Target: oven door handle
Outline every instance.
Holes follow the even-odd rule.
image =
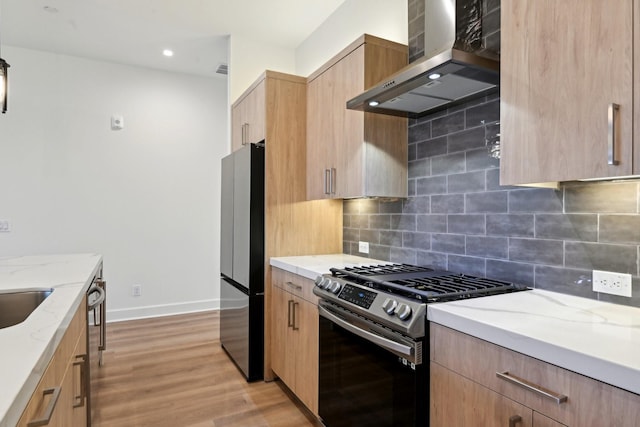
[[[320,306],[318,306],[319,314],[324,317],[342,327],[350,332],[375,344],[383,348],[400,353],[409,357],[414,357],[414,349],[411,347],[386,338],[362,329],[346,321]]]
[[[88,296],[94,293],[98,293],[97,297],[92,303],[88,304],[88,311],[92,311],[93,310],[98,306],[102,304],[102,303],[105,299],[105,292],[103,288],[96,284],[92,284],[87,293]]]

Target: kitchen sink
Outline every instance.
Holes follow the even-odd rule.
[[[39,290],[16,291],[9,291],[4,293],[0,293],[0,329],[16,325],[24,321],[53,291],[53,289],[37,289]]]

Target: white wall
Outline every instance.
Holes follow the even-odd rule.
[[[227,125],[227,81],[222,78],[210,79],[3,46],[3,57],[11,64],[9,111],[0,118],[0,219],[9,220],[13,231],[0,234],[0,256],[31,254],[96,252],[103,253],[108,286],[108,319],[119,319],[198,310],[218,307],[219,283],[219,159],[228,152]],[[126,127],[118,132],[110,130],[110,115],[121,112]],[[132,284],[142,284],[142,297],[131,297]]]
[[[407,21],[407,0],[347,0],[303,42],[295,50],[265,44],[261,41],[232,34],[230,38],[230,103],[232,103],[267,69],[306,77],[360,36],[365,33],[406,44],[408,36]]]
[[[236,101],[241,94],[266,70],[269,70],[292,74],[295,74],[295,65],[294,50],[271,45],[264,44],[261,40],[256,40],[241,36],[232,34],[230,38],[229,70],[230,88],[230,104]]]
[[[363,34],[369,34],[404,44],[408,44],[408,0],[347,0],[302,43],[295,49],[295,74],[307,76],[313,72],[332,57]]]

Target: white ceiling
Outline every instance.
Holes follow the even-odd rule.
[[[227,63],[228,51],[228,38],[230,34],[258,40],[285,48],[295,48],[303,41],[332,13],[346,0],[0,0],[0,45],[9,45],[97,59],[214,77],[218,64]],[[175,51],[173,58],[163,57],[162,52],[166,47]]]

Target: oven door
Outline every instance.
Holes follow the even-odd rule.
[[[426,426],[428,418],[428,370],[421,362],[422,345],[424,340],[408,342],[407,337],[400,336],[394,341],[391,330],[384,336],[357,322],[358,318],[321,302],[319,308],[319,416],[327,427],[359,427]]]

